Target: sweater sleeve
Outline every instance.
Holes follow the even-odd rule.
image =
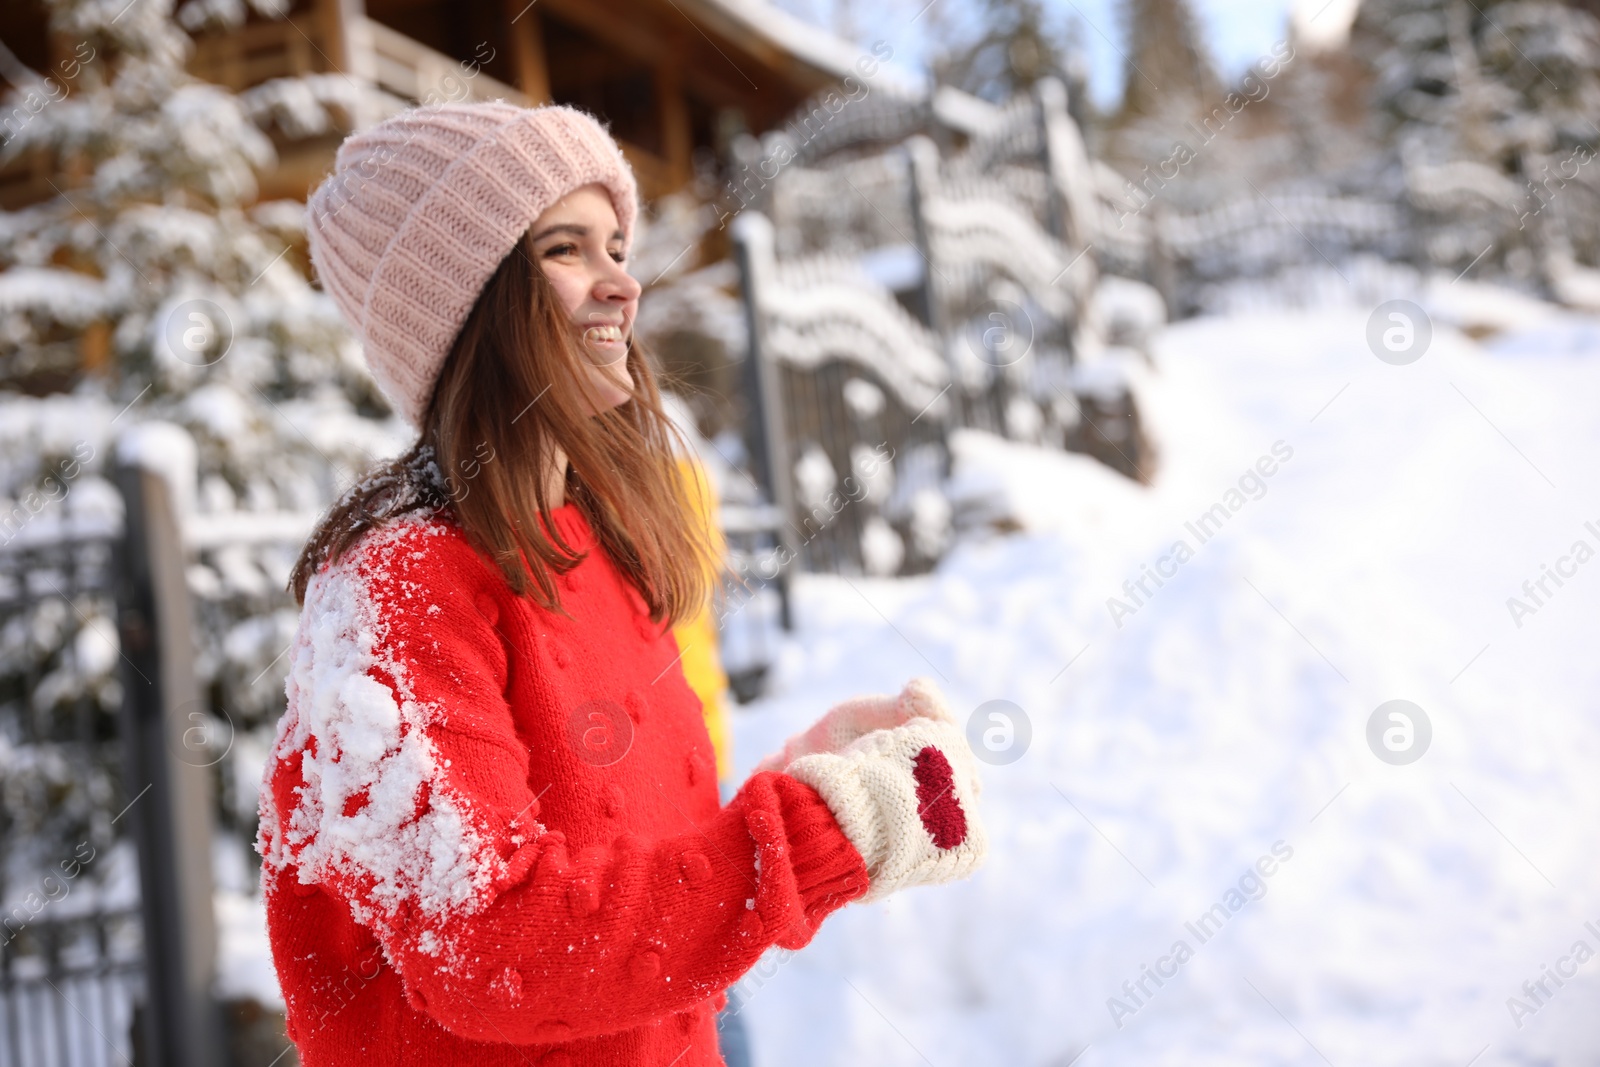
[[[540,825],[526,747],[517,739],[504,695],[507,661],[499,636],[472,604],[478,576],[466,570],[419,583],[403,561],[430,556],[405,542],[423,535],[414,529],[354,561],[320,573],[309,590],[289,682],[290,710],[275,753],[279,768],[263,798],[264,863],[346,901],[354,917],[375,933],[414,1007],[468,1040],[549,1044],[636,1027],[714,996],[736,981],[772,945],[795,949],[807,944],[826,915],[869,889],[865,864],[815,789],[770,770],[752,776],[724,808],[686,831],[651,841],[626,831],[608,845],[571,849],[563,833]],[[450,693],[450,700],[418,700],[418,690]]]

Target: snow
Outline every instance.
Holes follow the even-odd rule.
[[[443,524],[402,518],[365,536],[350,556],[311,578],[291,657],[287,711],[280,722],[273,756],[280,762],[298,758],[305,784],[292,811],[277,811],[270,792],[262,791],[259,849],[269,870],[294,864],[302,884],[341,884],[346,878],[370,887],[353,909],[364,922],[387,923],[406,900],[430,918],[475,910],[489,882],[503,871],[503,863],[479,832],[468,805],[446,778],[426,729],[440,710],[415,700],[405,665],[387,652],[388,624],[376,598],[380,575],[422,539],[443,533]],[[372,675],[374,667],[394,680],[393,686]],[[426,811],[416,811],[426,796]]]
[[[945,494],[955,512],[958,526],[998,525],[1008,518],[1030,530],[1054,529],[1082,541],[1104,538],[1122,539],[1138,523],[1146,497],[1134,484],[1085,455],[1040,449],[1019,449],[993,435],[973,430],[958,430],[951,435],[952,475],[945,485]],[[1052,487],[1052,492],[1037,491],[1042,484]]]
[[[290,137],[303,138],[339,132],[341,113],[347,123],[357,116],[387,117],[406,107],[405,102],[375,86],[338,73],[272,78],[241,93],[237,97],[241,110],[260,127],[268,129],[275,125]]]
[[[1148,284],[1110,274],[1100,276],[1094,291],[1093,303],[1108,338],[1114,344],[1142,348],[1147,338],[1167,320],[1167,308],[1159,292]]]
[[[988,101],[948,85],[941,85],[933,90],[930,102],[932,110],[941,122],[965,133],[970,137],[980,135],[993,129],[1001,123],[1003,113],[1001,108]]]
[[[259,408],[259,402],[246,397],[227,382],[210,382],[200,386],[187,394],[181,403],[181,408],[189,423],[220,439],[243,437],[250,432]]]
[[[816,26],[765,0],[702,0],[692,6],[715,26],[729,19],[745,34],[759,41],[781,42],[784,50],[814,68],[839,78],[861,76],[861,61],[867,57],[866,53],[841,37]],[[876,71],[872,79],[883,91],[900,95],[913,95],[926,91],[925,79],[916,72],[900,64],[874,64]]]
[[[180,519],[192,515],[197,491],[195,475],[197,456],[195,443],[191,435],[181,426],[174,423],[153,419],[129,427],[116,441],[117,453],[119,461],[152,471],[162,476],[173,497],[173,510]]]
[[[80,273],[51,268],[18,267],[0,273],[0,315],[42,310],[59,320],[81,325],[88,323],[101,313],[105,304],[104,283]]]
[[[982,767],[990,859],[975,879],[845,908],[746,998],[755,1055],[767,1067],[837,1063],[956,1064],[1503,1064],[1591,1062],[1600,1037],[1600,966],[1574,947],[1600,948],[1600,869],[1591,860],[1600,744],[1594,626],[1600,571],[1581,566],[1517,620],[1506,603],[1599,530],[1599,322],[1491,293],[1505,329],[1485,345],[1439,321],[1426,357],[1404,368],[1380,363],[1365,346],[1366,307],[1194,319],[1156,335],[1155,369],[1141,385],[1146,423],[1161,432],[1164,469],[1146,491],[1082,460],[966,432],[953,441],[956,514],[964,537],[933,574],[907,580],[804,576],[795,583],[798,630],[783,646],[772,695],[733,719],[740,775],[838,699],[896,690],[913,674],[935,678],[962,717],[989,699],[1014,700],[1031,719],[1032,745],[1015,763]],[[1400,697],[1420,704],[1432,722],[1432,746],[1417,763],[1392,767],[1366,748],[1366,722],[1380,704]],[[1131,616],[1107,608],[1182,539],[1192,554],[1162,585],[1148,579]],[[1230,517],[1202,543],[1185,526],[1220,502]],[[1221,901],[1229,919],[1203,939],[1188,928]],[[1277,456],[1273,475],[1246,478],[1263,456]],[[1575,969],[1558,987],[1543,968]]]

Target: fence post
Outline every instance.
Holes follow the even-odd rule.
[[[786,421],[782,403],[780,369],[763,342],[763,322],[759,294],[772,280],[766,276],[775,258],[773,225],[758,211],[745,211],[733,222],[732,231],[748,337],[745,381],[750,406],[753,452],[770,498],[781,516],[776,532],[779,545],[786,557],[776,576],[780,599],[780,622],[786,632],[793,629],[789,582],[790,571],[800,557],[792,523],[794,505]]]
[[[1042,151],[1052,209],[1052,224],[1060,229],[1053,234],[1074,252],[1093,245],[1095,237],[1094,177],[1082,133],[1071,114],[1066,87],[1055,77],[1040,79],[1034,89],[1041,129]]]
[[[1054,147],[1051,142],[1052,107],[1064,108],[1060,83],[1054,79],[1043,79],[1032,87],[1039,141],[1039,160],[1044,173],[1046,189],[1046,231],[1059,241],[1066,243],[1068,236],[1063,202],[1066,191],[1062,188],[1056,163]]]
[[[1070,360],[1081,361],[1086,349],[1096,349],[1101,345],[1095,318],[1087,312],[1097,286],[1099,270],[1094,256],[1089,255],[1098,237],[1096,230],[1098,213],[1094,173],[1079,125],[1073,116],[1067,87],[1056,77],[1044,77],[1035,86],[1043,157],[1053,231],[1070,257],[1067,277],[1060,280],[1073,295],[1074,304]]]
[[[1178,272],[1175,253],[1166,235],[1172,225],[1170,212],[1166,204],[1158,202],[1151,209],[1149,220],[1149,254],[1148,259],[1151,284],[1161,295],[1169,311],[1169,318],[1176,314],[1178,295]]]
[[[913,227],[913,238],[923,263],[922,280],[919,297],[924,310],[923,322],[937,338],[951,376],[951,426],[971,425],[971,399],[967,393],[963,367],[956,350],[957,341],[950,329],[932,243],[932,234],[926,215],[927,201],[938,185],[940,158],[936,144],[928,136],[917,134],[907,139],[904,144],[909,180],[908,186],[909,206]]]
[[[221,1062],[218,1019],[213,997],[217,936],[212,902],[211,849],[213,812],[209,766],[181,759],[193,725],[182,713],[200,707],[193,663],[194,643],[183,547],[171,488],[158,473],[118,460],[112,475],[125,503],[125,533],[117,549],[118,617],[124,693],[121,726],[126,755],[127,793],[136,798],[128,810],[138,846],[148,992],[144,1026],[146,1061],[156,1067],[214,1067]]]
[[[908,170],[909,208],[913,226],[913,239],[923,263],[920,299],[923,305],[923,321],[928,328],[940,337],[942,343],[948,348],[941,297],[934,261],[931,233],[925,214],[926,202],[936,182],[939,162],[938,150],[930,138],[915,134],[904,143]]]

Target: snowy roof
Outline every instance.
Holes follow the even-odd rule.
[[[855,74],[855,63],[866,51],[859,46],[809,23],[763,0],[682,0],[681,6],[690,17],[732,38],[746,40],[751,38],[787,53],[809,66],[834,78]],[[924,95],[929,88],[924,77],[893,64],[881,64],[873,81],[882,88],[911,95]]]

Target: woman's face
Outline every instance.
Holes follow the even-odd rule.
[[[601,184],[594,183],[578,188],[547,208],[532,224],[535,260],[552,284],[589,360],[591,380],[608,408],[631,399],[633,383],[625,359],[642,286],[626,270],[622,260],[623,238],[610,197]]]

